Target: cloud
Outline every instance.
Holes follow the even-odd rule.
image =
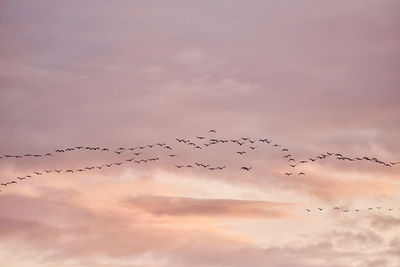
[[[400,218],[394,216],[376,215],[375,216],[371,216],[371,220],[370,223],[372,227],[376,227],[381,230],[388,230],[397,229],[400,225]],[[397,209],[392,209],[395,210]]]
[[[296,207],[296,204],[282,203],[278,203],[263,201],[235,200],[231,199],[209,199],[187,198],[179,197],[157,196],[141,196],[125,200],[125,202],[131,207],[144,210],[155,215],[186,216],[239,217],[285,217],[290,215],[289,209]]]

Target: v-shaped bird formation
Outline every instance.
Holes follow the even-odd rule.
[[[81,151],[91,151],[101,153],[110,153],[121,156],[127,155],[127,157],[118,161],[108,162],[101,164],[95,164],[78,168],[57,168],[53,169],[47,168],[43,170],[37,170],[25,175],[6,179],[1,179],[1,187],[4,189],[35,177],[51,174],[66,174],[79,173],[118,167],[118,166],[130,164],[153,164],[167,158],[174,160],[173,166],[177,169],[189,169],[198,168],[209,171],[222,171],[229,169],[240,171],[245,173],[253,170],[253,166],[249,164],[237,166],[220,165],[209,162],[203,162],[197,161],[190,163],[183,163],[186,159],[180,157],[178,150],[181,151],[182,147],[175,149],[175,145],[185,146],[191,153],[198,153],[198,151],[209,149],[213,146],[230,146],[232,152],[232,147],[237,151],[231,154],[232,157],[240,157],[244,158],[252,152],[265,147],[272,149],[276,152],[278,157],[287,162],[287,171],[280,174],[283,176],[295,176],[299,177],[307,175],[305,171],[301,170],[302,166],[319,161],[331,159],[353,163],[361,161],[377,164],[383,167],[394,167],[400,163],[394,161],[386,162],[375,157],[367,156],[350,157],[341,153],[331,152],[325,152],[318,155],[299,160],[290,152],[289,148],[275,142],[270,138],[261,138],[241,137],[234,139],[216,138],[217,131],[213,129],[206,135],[200,135],[191,139],[185,138],[175,138],[175,144],[169,144],[162,142],[137,146],[125,147],[120,147],[113,149],[106,147],[101,147],[83,146],[79,145],[65,148],[59,148],[49,152],[42,153],[8,154],[0,155],[0,160],[19,159],[29,158],[34,159],[57,156],[57,154],[78,153]],[[143,157],[144,150],[151,153],[151,157]],[[335,212],[340,208],[334,207]],[[306,212],[311,212],[311,209],[307,209]],[[350,210],[344,210],[344,212],[350,212]],[[318,210],[323,211],[320,207]],[[355,212],[360,211],[358,208]]]

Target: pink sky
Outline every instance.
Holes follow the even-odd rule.
[[[145,267],[194,266],[351,267],[400,266],[400,165],[385,167],[365,161],[352,163],[331,158],[296,167],[296,172],[305,171],[305,176],[285,176],[283,172],[292,171],[279,149],[259,141],[243,156],[236,154],[243,146],[221,144],[199,150],[178,143],[174,138],[188,138],[200,143],[196,136],[224,139],[267,138],[286,147],[298,161],[330,151],[352,157],[367,156],[390,162],[400,162],[400,75],[400,3],[396,1],[303,1],[296,1],[94,1],[0,1],[0,155],[52,152],[54,156],[39,158],[0,158],[0,182],[6,182],[34,171],[48,169],[76,169],[112,162],[125,161],[122,166],[71,174],[49,174],[28,179],[0,189],[0,266],[15,267],[87,267]],[[77,146],[128,147],[165,141],[173,147],[172,153],[161,147],[144,150],[141,158],[161,157],[159,161],[146,164],[125,163],[131,152],[120,154],[89,151],[54,153],[55,149]],[[227,167],[222,171],[209,171],[199,168],[175,168],[175,164],[193,164],[200,162]],[[240,166],[253,166],[251,171],[241,171]],[[168,157],[168,153],[178,154],[177,159]]]

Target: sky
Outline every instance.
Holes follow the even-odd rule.
[[[269,266],[274,267],[364,267],[381,266],[396,267],[400,265],[400,164],[390,164],[400,162],[400,88],[400,3],[394,0],[274,1],[62,1],[34,1],[0,1],[0,183],[18,182],[0,187],[0,266],[17,267],[171,267]],[[341,156],[353,159],[366,157],[388,163],[391,167],[368,160],[338,160]],[[175,138],[189,140],[202,148],[179,142]],[[207,146],[210,139],[229,141]],[[111,151],[90,150],[84,147],[107,148]],[[135,163],[140,160],[158,157],[152,161]],[[73,147],[74,151],[54,151]],[[194,164],[210,164],[206,169]],[[41,153],[42,157],[22,156]],[[241,145],[228,140],[240,140]],[[267,138],[271,143],[258,141]],[[22,155],[17,158],[4,155]],[[128,150],[140,146],[146,148]]]

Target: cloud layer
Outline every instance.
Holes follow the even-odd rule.
[[[122,161],[122,166],[70,174],[54,172],[1,189],[0,196],[0,266],[16,266],[100,266],[266,266],[282,267],[291,266],[398,266],[400,248],[396,230],[400,220],[399,167],[384,167],[364,161],[354,163],[330,158],[300,166],[306,176],[284,176],[289,167],[280,150],[257,142],[256,149],[241,157],[233,144],[215,146],[198,151],[176,142],[175,138],[210,137],[209,129],[216,129],[215,138],[227,139],[246,137],[271,139],[289,149],[296,159],[307,159],[329,151],[353,157],[376,157],[386,162],[400,161],[399,124],[399,104],[400,4],[396,1],[337,1],[329,3],[317,1],[255,1],[251,3],[224,1],[148,1],[141,3],[122,1],[101,1],[57,2],[45,0],[32,2],[4,1],[0,3],[0,103],[0,155],[53,152],[51,157],[0,160],[0,183],[44,169],[75,169]],[[162,148],[146,149],[140,157],[160,156],[160,161],[146,165],[123,161],[133,155],[84,151],[55,154],[55,149],[77,146],[129,147],[167,141],[180,159],[168,158],[169,152]],[[194,161],[228,167],[220,172],[211,172],[200,168],[176,169],[175,164],[194,164]],[[253,166],[252,172],[241,171],[240,166]],[[340,213],[331,209],[340,206]]]

